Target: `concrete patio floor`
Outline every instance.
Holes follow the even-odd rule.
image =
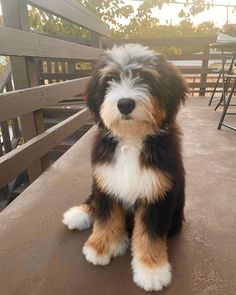
[[[61,223],[62,214],[66,209],[83,201],[89,193],[91,184],[89,160],[89,152],[93,133],[93,129],[78,142],[61,158],[16,199],[12,204],[0,213],[0,294],[7,295],[49,295],[53,294],[62,295],[132,295],[147,294],[133,283],[130,263],[131,259],[129,250],[125,255],[114,260],[106,267],[95,267],[87,263],[81,253],[82,247],[88,236],[90,231],[80,232],[68,231]],[[186,198],[186,222],[182,232],[169,241],[169,254],[171,263],[173,267],[173,284],[158,294],[169,295],[236,295],[236,227],[235,223],[236,215],[236,133],[223,127],[221,131],[216,129],[220,112],[214,112],[211,107],[207,107],[208,98],[190,98],[186,106],[182,109],[178,119],[183,129],[183,151],[187,177]]]

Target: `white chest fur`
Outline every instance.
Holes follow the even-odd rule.
[[[94,176],[99,186],[106,192],[113,195],[117,198],[123,201],[127,205],[133,205],[137,199],[145,197],[148,199],[156,198],[165,194],[167,183],[169,179],[159,171],[149,168],[142,167],[140,164],[140,154],[142,147],[142,141],[137,141],[125,140],[127,141],[120,142],[116,150],[114,161],[109,164],[99,164],[94,167]]]

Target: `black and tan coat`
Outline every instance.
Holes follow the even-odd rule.
[[[158,291],[169,284],[171,279],[171,269],[168,259],[166,239],[181,229],[184,216],[183,212],[185,195],[184,190],[185,184],[184,169],[181,155],[180,132],[175,119],[180,106],[185,101],[187,90],[185,83],[176,68],[161,55],[157,54],[145,47],[135,44],[129,44],[119,47],[115,47],[104,55],[94,71],[87,90],[87,103],[97,122],[98,128],[92,151],[92,163],[93,183],[91,195],[83,205],[72,208],[65,213],[63,221],[70,229],[87,229],[93,222],[93,232],[84,246],[83,252],[87,260],[95,265],[105,265],[109,263],[111,258],[123,254],[127,248],[131,239],[133,277],[136,284],[148,291],[154,290]]]

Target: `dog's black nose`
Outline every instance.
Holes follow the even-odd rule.
[[[117,106],[120,112],[123,114],[127,115],[131,113],[135,107],[135,101],[133,99],[127,98],[122,98],[121,100],[120,98],[117,104]]]

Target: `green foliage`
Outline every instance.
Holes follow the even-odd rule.
[[[37,8],[31,7],[29,13],[30,27],[38,31],[43,32],[54,35],[64,35],[74,37],[90,38],[90,34],[88,30],[87,30],[60,18],[54,16]],[[117,26],[120,24],[119,22],[122,17],[128,18],[129,15],[133,13],[133,7],[129,5],[125,5],[125,2],[122,0],[107,0],[103,1],[89,0],[77,0],[75,1],[82,5],[111,26]]]
[[[53,35],[63,35],[72,37],[76,37],[89,38],[90,34],[89,31],[76,25],[69,22],[60,18],[53,16],[52,15],[37,8],[32,7],[29,11],[29,15],[30,27],[35,30],[41,32],[47,33]]]
[[[203,0],[193,0],[193,3],[191,7],[190,8],[190,14],[194,16],[204,11],[205,10],[209,10],[210,8],[210,2]]]
[[[134,19],[131,21],[129,25],[121,27],[113,31],[113,38],[117,39],[122,38],[148,38],[164,38],[168,38],[189,37],[210,36],[215,35],[221,30],[214,26],[213,22],[204,22],[197,26],[194,26],[190,20],[183,20],[177,25],[169,24],[165,25],[161,25],[157,20],[150,18],[149,19],[145,19],[140,23]]]
[[[229,35],[236,37],[236,24],[225,24],[223,27],[222,32]]]
[[[186,10],[180,9],[178,15],[180,19],[180,24],[173,26],[172,23],[168,23],[168,21],[166,25],[160,25],[159,20],[156,18],[152,17],[152,12],[153,8],[157,8],[161,9],[164,3],[170,5],[176,2],[176,0],[144,0],[138,9],[137,15],[133,16],[130,21],[129,25],[116,27],[116,29],[112,31],[112,35],[114,39],[123,38],[146,38],[148,35],[148,38],[161,38],[163,37],[168,38],[188,36],[204,36],[215,35],[220,30],[211,22],[205,22],[198,26],[194,26],[191,21],[191,16],[195,16],[205,10],[209,9],[210,5],[209,1],[203,0],[192,0],[191,3],[193,4],[189,4],[190,0],[185,0],[185,8],[189,8]]]
[[[121,0],[105,0],[101,1],[99,0],[74,0],[77,2],[82,5],[93,13],[106,23],[110,25],[116,26],[120,24],[120,19],[123,17],[128,18],[133,12],[133,7],[130,5],[125,5],[125,1]]]
[[[4,72],[6,65],[9,61],[9,57],[1,56],[0,57],[0,75]]]

